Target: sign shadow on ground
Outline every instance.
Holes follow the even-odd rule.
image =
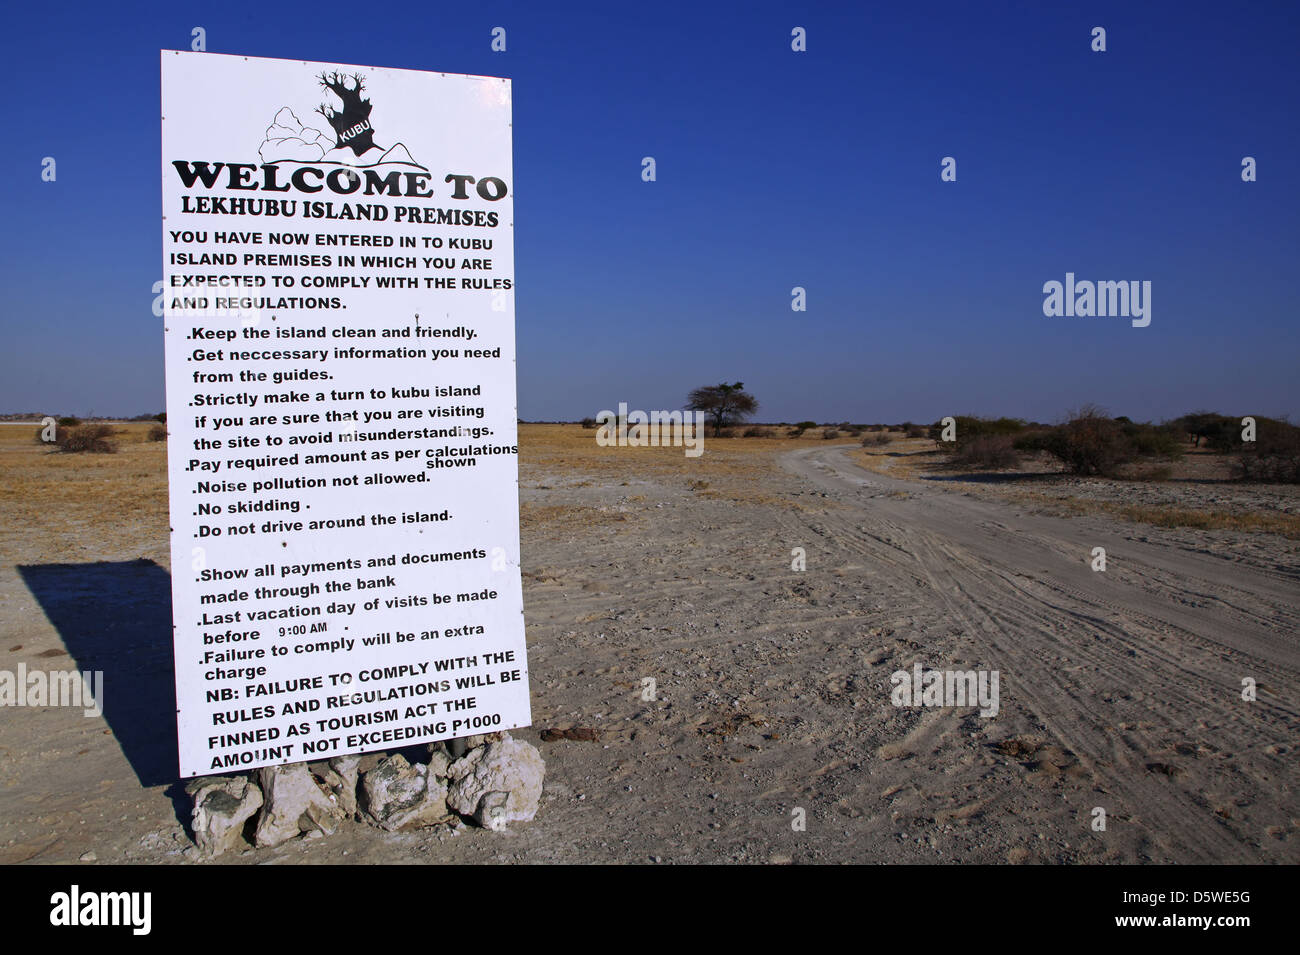
[[[133,561],[18,566],[19,573],[62,639],[78,671],[103,671],[103,717],[143,787],[176,783],[179,763],[175,725],[176,708],[170,575],[152,560],[141,559]]]

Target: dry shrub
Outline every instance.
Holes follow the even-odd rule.
[[[1132,480],[1156,482],[1162,482],[1171,480],[1173,473],[1173,468],[1168,465],[1160,465],[1154,467],[1143,469],[1136,472],[1132,475]]]
[[[769,438],[774,437],[775,433],[772,428],[753,426],[746,429],[743,433],[744,437],[748,437]]]
[[[862,439],[862,447],[879,446],[885,446],[892,443],[888,433],[882,431],[869,434]]]
[[[1024,420],[1004,417],[997,419],[966,415],[958,415],[953,417],[955,443],[959,447],[978,437],[994,435],[1017,435],[1025,430]],[[943,441],[944,425],[941,420],[931,425],[927,430],[927,436],[934,440],[941,450],[951,451],[953,442]]]
[[[165,426],[161,424],[157,424],[150,429],[147,435],[147,440],[151,442],[157,442],[166,441],[168,437],[168,433]]]
[[[1070,413],[1065,423],[1041,432],[1031,432],[1020,437],[1016,444],[1017,449],[1023,451],[1045,451],[1056,457],[1069,472],[1080,475],[1112,475],[1132,458],[1131,450],[1124,440],[1119,425],[1096,406],[1088,405]]]
[[[980,435],[960,445],[949,461],[952,466],[964,469],[1002,469],[1015,467],[1020,461],[1014,447],[1014,438],[1010,435]]]
[[[1285,483],[1300,483],[1300,428],[1283,420],[1258,417],[1256,441],[1250,444],[1242,444],[1236,459],[1236,468],[1243,479],[1254,481]]]
[[[1111,419],[1101,408],[1094,405],[1086,405],[1076,411],[1072,411],[1064,424],[1042,431],[1029,431],[1016,439],[1015,448],[1022,451],[1046,451],[1054,456],[1072,473],[1080,475],[1118,476],[1122,467],[1140,458],[1175,458],[1183,451],[1176,429],[1133,422],[1124,417]]]
[[[823,431],[822,436],[823,438],[828,440],[837,438],[841,436],[841,432],[833,428],[828,428]]]
[[[102,424],[87,424],[75,427],[57,429],[56,441],[61,451],[69,453],[114,453],[118,450],[116,442],[110,439],[115,432],[112,427]]]

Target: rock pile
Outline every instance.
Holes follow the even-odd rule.
[[[468,821],[494,831],[535,817],[541,795],[545,768],[537,748],[502,731],[428,746],[429,762],[411,762],[400,753],[377,757],[341,756],[322,763],[297,763],[259,769],[246,776],[200,777],[186,787],[194,803],[192,826],[199,853],[209,858],[253,842],[258,848],[271,847],[298,837],[317,838],[331,834],[349,819],[392,831]]]
[[[494,830],[503,830],[510,822],[531,820],[535,815],[542,790],[544,763],[536,748],[525,742],[513,739],[503,733],[502,738],[470,750],[447,768],[449,785],[445,799],[449,808],[479,825]]]

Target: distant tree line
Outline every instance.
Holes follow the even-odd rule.
[[[1199,410],[1162,423],[1136,422],[1126,416],[1111,416],[1103,409],[1090,403],[1068,413],[1065,421],[1052,425],[1006,417],[989,418],[964,414],[926,426],[909,421],[897,424],[818,423],[812,420],[778,425],[793,439],[820,427],[823,439],[866,435],[863,446],[889,445],[891,431],[911,438],[930,437],[940,450],[950,453],[949,463],[957,468],[1015,468],[1023,454],[1045,453],[1056,459],[1069,474],[1115,476],[1128,466],[1143,461],[1177,460],[1190,448],[1232,455],[1238,477],[1249,480],[1300,483],[1300,428],[1285,420],[1252,415],[1253,425],[1249,430],[1240,417]],[[740,381],[694,388],[687,397],[687,408],[708,415],[710,437],[733,437],[734,428],[753,416],[760,405]],[[774,426],[751,425],[744,432],[745,437],[775,437]],[[595,418],[584,418],[582,427],[595,428]]]
[[[927,434],[941,450],[951,451],[950,463],[956,467],[1013,468],[1022,453],[1045,452],[1060,462],[1067,472],[1080,475],[1114,476],[1127,465],[1143,461],[1179,459],[1189,448],[1203,448],[1232,456],[1238,477],[1249,480],[1300,483],[1300,428],[1281,419],[1253,415],[1253,440],[1243,440],[1251,429],[1243,423],[1244,416],[1231,416],[1208,412],[1194,412],[1162,423],[1136,422],[1124,415],[1112,417],[1096,405],[1086,405],[1069,413],[1064,422],[1054,425],[1033,424],[1020,419],[954,416],[954,441],[944,441],[945,424],[941,421],[931,425]]]

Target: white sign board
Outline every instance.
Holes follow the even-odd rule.
[[[510,83],[504,79],[202,53],[162,52],[163,284],[177,712],[181,775],[185,777],[397,747],[527,725],[530,715],[519,560]]]

